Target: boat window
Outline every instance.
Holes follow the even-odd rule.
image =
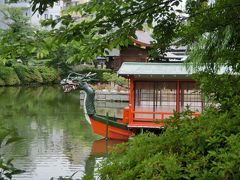
[[[176,109],[176,82],[144,82],[140,81],[135,83],[135,111],[140,112],[171,112]],[[161,114],[135,114],[136,118],[140,117],[145,118],[152,118],[161,119]]]
[[[196,112],[202,112],[203,107],[203,103],[202,98],[200,91],[195,82],[189,81],[184,81],[179,83],[179,94],[177,98],[177,81],[159,81],[151,82],[139,81],[135,81],[134,103],[135,113],[135,118],[155,119],[162,119],[163,115],[159,113],[140,113],[143,112],[166,112],[164,118],[171,116],[173,116],[168,113],[175,111],[178,105],[180,111],[182,111],[188,107],[191,111]],[[179,102],[176,100],[179,99]]]
[[[200,90],[197,86],[196,83],[192,82],[181,82],[180,85],[180,110],[182,111],[188,107],[191,111],[196,112],[202,112],[204,104],[202,94],[201,96]]]

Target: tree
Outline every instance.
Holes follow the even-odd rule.
[[[76,6],[67,11],[65,16],[61,17],[60,20],[66,26],[58,31],[62,38],[67,41],[76,40],[82,43],[83,50],[87,49],[84,54],[88,52],[95,54],[104,52],[105,48],[111,48],[130,44],[127,37],[134,36],[135,30],[140,30],[147,27],[152,31],[154,39],[153,45],[163,53],[171,43],[179,41],[184,44],[192,45],[192,52],[190,57],[192,57],[200,51],[204,50],[204,54],[200,53],[202,58],[202,62],[219,62],[222,64],[223,62],[237,70],[238,68],[233,65],[237,57],[236,52],[240,51],[231,47],[237,47],[239,40],[238,30],[239,4],[239,0],[217,0],[211,4],[206,0],[188,0],[185,13],[181,12],[180,7],[182,0],[143,0],[137,1],[133,0],[127,1],[119,0],[115,1],[111,0],[106,0],[102,1],[96,0],[91,0],[90,2]],[[54,1],[44,0],[46,1],[33,0],[33,9],[43,13],[49,5],[52,6]],[[76,22],[70,15],[71,12],[76,12],[82,16],[82,20]],[[205,56],[212,60],[206,60]],[[199,48],[202,48],[197,52],[195,51]],[[59,20],[56,21],[51,24],[57,23]],[[200,58],[197,58],[199,63]]]
[[[240,77],[236,74],[239,74],[240,70],[239,57],[240,59],[240,34],[239,36],[240,25],[237,20],[240,16],[240,2],[237,0],[216,0],[214,4],[209,4],[206,2],[202,2],[198,4],[193,1],[189,1],[188,8],[187,8],[189,15],[186,25],[182,26],[180,33],[182,36],[182,41],[189,46],[189,56],[187,62],[194,64],[195,68],[199,74],[198,79],[200,82],[202,88],[206,95],[216,102],[220,104],[220,108],[225,111],[231,110],[234,106],[240,106],[240,101],[239,94],[240,92],[238,87],[240,83]],[[219,76],[220,73],[224,75]]]
[[[189,46],[189,57],[187,62],[194,64],[195,69],[200,73],[202,69],[206,73],[201,73],[199,81],[204,82],[202,87],[206,94],[213,97],[213,100],[221,104],[232,96],[236,96],[236,105],[240,103],[237,97],[240,92],[234,87],[239,80],[231,74],[240,72],[240,65],[238,60],[240,56],[240,40],[238,19],[240,15],[240,4],[238,0],[217,0],[213,3],[210,3],[206,0],[188,0],[186,4],[186,10],[184,13],[179,9],[181,0],[142,0],[138,1],[132,0],[128,1],[120,0],[106,0],[102,1],[96,0],[92,0],[85,4],[79,5],[68,10],[65,15],[58,20],[48,22],[53,25],[60,21],[65,26],[55,31],[61,43],[74,41],[78,42],[79,50],[79,54],[77,60],[93,59],[97,56],[107,54],[106,49],[110,49],[121,46],[126,46],[130,44],[128,37],[135,35],[135,31],[148,28],[152,33],[154,38],[152,55],[158,56],[166,51],[169,46],[174,43]],[[225,80],[216,75],[222,66],[227,68]],[[73,12],[77,12],[82,16],[81,20],[76,21],[69,15]],[[211,87],[218,82],[225,82],[228,88]],[[38,7],[44,10],[49,1],[42,1]],[[231,106],[231,101],[228,100],[228,104],[226,108]],[[33,9],[36,3],[40,2],[33,0]],[[231,78],[231,81],[226,80]]]
[[[170,43],[174,41],[176,37],[176,33],[182,21],[182,16],[180,16],[180,9],[179,9],[181,0],[164,0],[160,1],[156,0],[125,1],[119,0],[107,0],[103,1],[93,0],[89,2],[69,9],[64,16],[55,21],[50,20],[49,23],[53,25],[60,21],[65,26],[55,31],[60,37],[61,44],[64,41],[78,41],[81,46],[81,59],[89,58],[90,59],[103,54],[107,54],[106,49],[110,49],[122,46],[126,46],[131,43],[128,39],[129,35],[135,37],[135,30],[142,30],[146,28],[150,29],[153,33],[155,41],[153,43],[155,47],[163,52],[166,50]],[[39,1],[33,1],[33,9],[37,7],[41,9],[40,14],[50,1],[42,1],[38,5]],[[73,12],[77,12],[81,16],[81,20],[76,21],[69,15]]]
[[[3,15],[3,20],[4,24],[8,27],[5,30],[1,30],[0,43],[0,55],[2,59],[11,60],[21,59],[24,63],[27,63],[27,60],[32,57],[33,49],[33,45],[35,42],[35,33],[33,28],[28,24],[28,20],[27,18],[23,16],[22,9],[18,8],[6,7],[2,7],[0,10]]]
[[[0,30],[0,56],[2,60],[9,61],[15,61],[19,59],[25,64],[28,64],[28,61],[34,59],[41,59],[50,57],[51,50],[55,48],[57,44],[52,37],[51,32],[36,29],[32,27],[29,23],[29,19],[23,15],[23,8],[15,8],[7,6],[1,8],[0,9],[0,13],[4,16],[2,21],[6,26],[8,28]]]
[[[240,26],[237,20],[240,15],[240,2],[236,0],[217,0],[214,4],[208,5],[207,2],[204,2],[197,4],[190,1],[188,5],[188,9],[189,17],[186,25],[182,26],[181,30],[184,43],[190,45],[190,56],[189,60],[201,66],[205,66],[208,70],[212,70],[214,72],[224,65],[230,68],[234,72],[239,72],[240,68],[237,62],[239,58],[239,47],[240,39],[239,30]]]

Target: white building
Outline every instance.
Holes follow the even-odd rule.
[[[8,5],[12,7],[18,7],[23,8],[25,17],[26,16],[29,17],[30,22],[33,26],[41,28],[40,27],[40,21],[43,20],[49,19],[53,19],[53,20],[58,18],[62,15],[62,11],[68,9],[69,7],[84,3],[85,3],[89,0],[59,0],[59,2],[53,4],[55,5],[51,8],[48,8],[41,16],[37,11],[34,15],[33,12],[31,9],[31,5],[30,0],[20,0],[16,3],[12,3],[8,4],[6,2],[6,0],[0,0],[0,5],[2,4]],[[1,23],[0,25],[1,27]]]
[[[52,19],[54,20],[60,17],[62,13],[62,11],[64,8],[64,2],[61,0],[57,3],[54,3],[54,6],[52,8],[48,8],[41,16],[37,11],[34,15],[33,12],[30,19],[32,25],[35,26],[41,27],[40,26],[40,21],[43,20]]]

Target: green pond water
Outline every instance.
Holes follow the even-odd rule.
[[[12,128],[16,128],[18,133],[25,139],[0,149],[6,159],[10,158],[14,158],[13,163],[16,167],[26,171],[24,174],[16,175],[12,179],[32,179],[37,180],[56,179],[61,176],[65,177],[70,176],[76,172],[72,179],[81,179],[85,174],[97,177],[96,171],[97,163],[101,161],[106,154],[107,148],[105,140],[101,140],[101,137],[93,134],[90,126],[85,119],[83,113],[82,104],[79,100],[79,91],[67,94],[63,93],[61,87],[4,87],[0,88],[0,121],[4,127]],[[126,106],[126,103],[113,103],[97,102],[96,109],[101,115],[107,112],[111,115],[121,116],[123,107]],[[108,141],[108,145],[119,143],[120,142]]]

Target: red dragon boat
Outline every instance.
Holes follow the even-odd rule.
[[[173,112],[181,112],[187,107],[193,112],[191,116],[199,116],[203,109],[204,103],[201,93],[196,83],[192,78],[192,73],[191,69],[186,69],[185,64],[181,63],[146,63],[124,62],[118,72],[118,75],[125,77],[129,80],[129,102],[128,106],[124,108],[122,117],[111,117],[97,114],[95,110],[94,99],[95,94],[94,91],[88,83],[93,77],[93,74],[89,74],[83,75],[75,73],[70,73],[69,76],[61,81],[65,92],[69,92],[73,90],[82,90],[86,93],[84,101],[84,110],[87,120],[91,126],[94,133],[110,139],[128,140],[128,138],[145,129],[152,130],[160,129],[164,127],[163,119],[173,116]]]

